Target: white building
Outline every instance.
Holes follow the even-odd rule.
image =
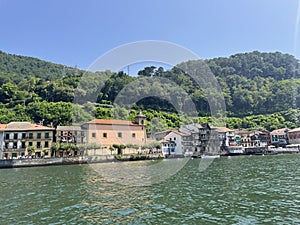
[[[175,143],[174,150],[175,151],[170,154],[178,155],[182,155],[184,154],[182,146],[182,137],[186,135],[178,131],[174,131],[176,130],[172,131],[164,137],[164,141],[169,141],[170,143],[173,142]]]
[[[288,137],[287,139],[287,134],[289,130],[290,129],[284,128],[280,129],[274,130],[270,133],[271,139],[271,144],[275,146],[283,146],[287,144],[289,143],[287,143]]]

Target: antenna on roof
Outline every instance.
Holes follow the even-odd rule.
[[[40,122],[39,120],[39,125],[43,126],[44,119],[43,118]]]

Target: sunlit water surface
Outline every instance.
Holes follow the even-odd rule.
[[[300,224],[300,155],[278,155],[276,156],[252,156],[215,159],[207,169],[201,172],[198,170],[200,160],[190,160],[185,167],[173,176],[162,182],[148,186],[128,186],[112,182],[104,178],[89,165],[80,165],[8,169],[0,170],[0,224],[156,224]],[[133,162],[142,165],[150,162]]]

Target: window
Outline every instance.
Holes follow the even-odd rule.
[[[134,133],[132,133],[132,138],[136,138],[136,134]]]
[[[96,138],[96,133],[92,133],[92,137],[95,138]]]
[[[174,137],[174,142],[176,139],[176,137]]]
[[[29,139],[32,139],[33,137],[33,133],[29,133]]]
[[[22,142],[21,147],[22,148],[26,148],[25,142]]]
[[[81,131],[81,136],[84,136],[84,131]]]
[[[31,142],[28,143],[29,146],[33,146],[33,143]]]
[[[39,148],[41,148],[41,142],[37,142],[37,143],[36,147]]]
[[[14,133],[14,139],[17,139],[18,138],[18,134],[16,133]]]
[[[47,148],[49,147],[49,142],[47,141],[45,141],[45,143],[44,147]]]
[[[118,132],[118,137],[121,138],[122,138],[122,133],[120,132]]]
[[[22,133],[22,139],[25,139],[26,137],[26,133]]]
[[[77,131],[74,132],[75,136],[77,136]]]
[[[9,137],[9,134],[6,134],[6,138],[8,141]]]
[[[41,139],[39,138],[41,138],[41,133],[37,133],[37,138]]]
[[[49,132],[45,133],[45,138],[49,138],[49,133],[47,133]]]
[[[103,133],[103,138],[107,138],[107,133]]]

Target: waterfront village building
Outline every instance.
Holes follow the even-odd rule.
[[[0,134],[1,154],[0,158],[9,159],[24,157],[28,155],[38,157],[50,157],[50,150],[52,143],[53,138],[54,128],[52,128],[28,122],[13,122],[6,124],[1,124],[0,128],[1,130]],[[28,147],[33,147],[34,150],[28,151]]]
[[[175,155],[176,142],[175,144],[175,142],[171,140],[166,140],[164,139],[160,141],[160,142],[162,146],[162,154],[165,156],[171,156]]]
[[[183,150],[182,145],[182,138],[188,135],[175,130],[173,130],[167,134],[161,142],[162,146],[162,153],[165,155],[175,155],[177,156],[185,154],[185,155],[189,154],[193,154],[192,153],[186,152],[184,154]]]
[[[81,126],[57,126],[56,131],[56,143],[57,143],[61,146],[65,144],[68,145],[66,144],[80,145],[86,145],[86,131],[81,128]],[[80,154],[79,151],[76,150],[71,152],[71,149],[68,153],[68,151],[64,152],[65,151],[59,151],[59,153],[58,153],[60,157],[67,156],[71,154],[75,156],[76,156]],[[57,156],[58,156],[56,153],[54,154]]]
[[[81,144],[85,144],[86,142],[86,137],[85,132],[86,131],[82,130],[81,126],[57,126],[56,133],[56,141],[60,143],[71,144],[76,144],[74,145]]]
[[[185,134],[182,138],[182,150],[184,155],[200,155],[201,149],[200,131],[202,134],[202,131],[203,127],[199,124],[188,124],[190,125],[185,125],[180,127],[178,131],[184,134]]]
[[[265,131],[254,131],[240,130],[236,130],[234,131],[235,135],[235,141],[237,145],[240,145],[246,149],[261,148],[265,148],[269,145],[270,139],[269,132]]]
[[[91,143],[103,146],[107,152],[105,153],[110,153],[109,147],[115,144],[119,145],[123,144],[124,145],[131,144],[142,145],[146,143],[146,134],[145,121],[146,117],[140,112],[135,118],[134,122],[130,121],[120,120],[111,120],[95,119],[86,123],[82,125],[82,129],[86,131],[86,139],[88,144],[92,144]],[[122,151],[117,153],[122,155]],[[121,151],[121,149],[117,150]]]
[[[218,133],[215,127],[213,127],[208,124],[202,124],[204,125],[196,124],[191,124],[189,125],[185,125],[179,128],[179,132],[186,134],[186,136],[183,136],[182,140],[182,144],[183,154],[185,155],[189,155],[191,151],[192,152],[194,156],[199,156],[203,154],[207,154],[209,155],[214,154],[218,154],[220,149]]]
[[[217,130],[220,143],[221,151],[227,151],[228,147],[236,145],[234,137],[235,136],[234,131],[228,128],[224,127],[216,127],[216,131]]]
[[[167,130],[156,132],[154,134],[153,133],[151,138],[154,140],[159,141],[160,141],[164,139],[166,135],[167,135],[174,130],[169,129]]]
[[[283,147],[288,144],[288,136],[287,136],[289,129],[287,128],[282,128],[280,129],[274,130],[270,133],[271,137],[271,144],[274,146],[279,147]]]
[[[287,134],[288,134],[289,145],[290,144],[296,144],[300,145],[300,128],[294,128],[296,129],[289,130]]]

